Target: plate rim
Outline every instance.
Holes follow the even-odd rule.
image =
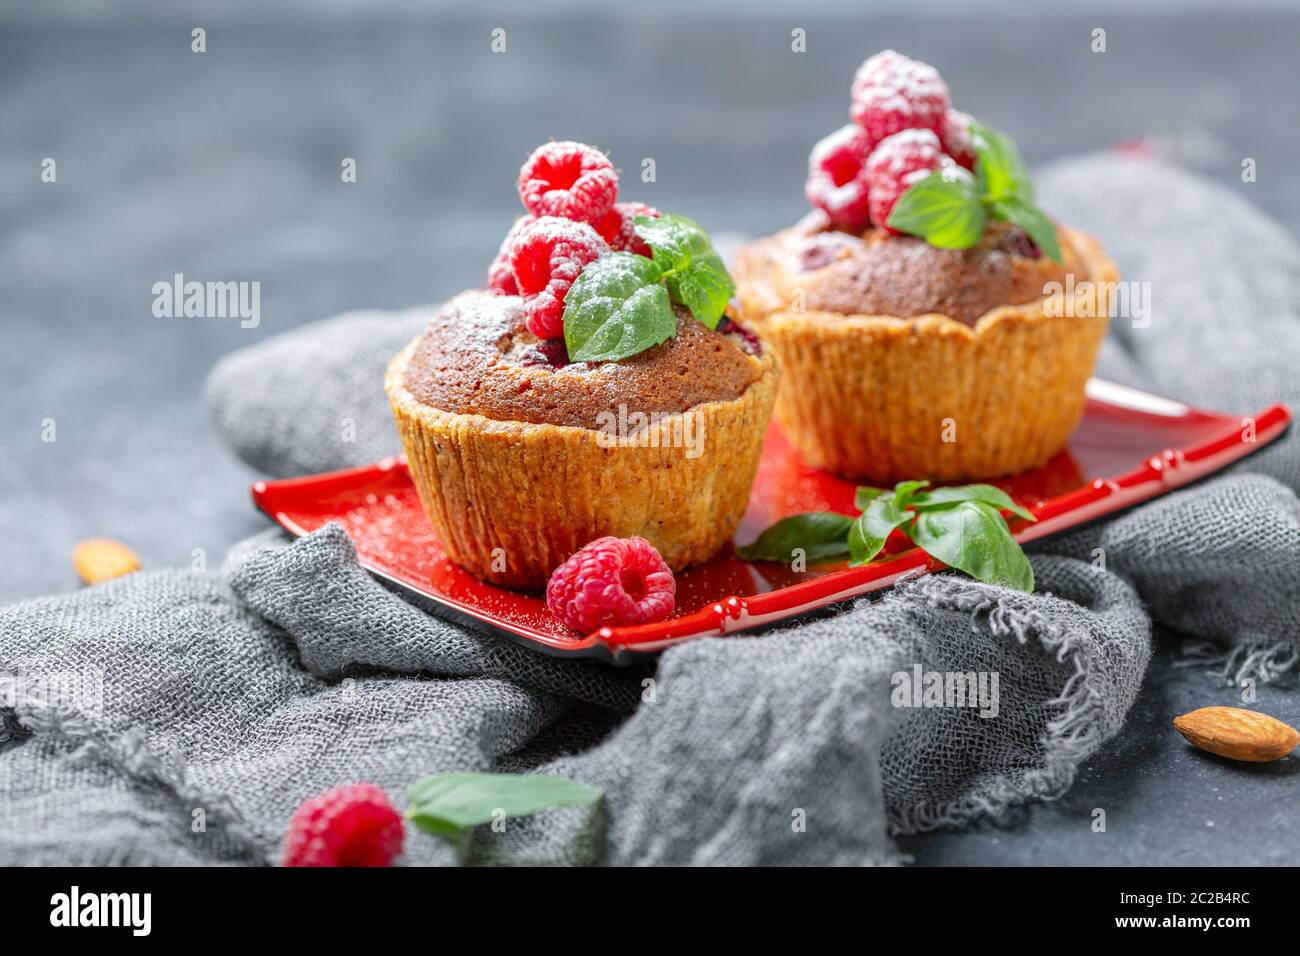
[[[736,633],[782,620],[790,620],[824,607],[888,588],[904,576],[939,571],[946,566],[914,547],[883,561],[838,571],[748,597],[733,595],[666,622],[603,628],[579,638],[562,638],[538,633],[486,615],[471,605],[419,587],[358,555],[359,563],[371,574],[410,595],[434,613],[554,656],[601,659],[620,665],[634,663],[684,641]],[[1077,528],[1195,482],[1257,452],[1281,437],[1292,424],[1292,412],[1284,403],[1274,403],[1252,415],[1240,415],[1240,424],[1231,423],[1232,414],[1212,412],[1129,386],[1093,377],[1086,388],[1089,401],[1177,419],[1193,415],[1224,422],[1224,432],[1190,447],[1161,449],[1121,475],[1097,478],[1029,509],[1039,521],[1013,523],[1013,537],[1023,544]],[[297,538],[310,533],[283,512],[277,512],[267,499],[272,493],[330,482],[345,485],[363,474],[406,467],[404,458],[396,454],[366,465],[319,474],[253,482],[250,490],[255,508]],[[1240,430],[1247,419],[1255,421],[1255,443],[1241,441]]]

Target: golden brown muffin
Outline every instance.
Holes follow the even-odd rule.
[[[646,537],[674,570],[706,560],[731,538],[748,500],[776,390],[777,371],[773,356],[726,318],[714,332],[680,312],[676,337],[620,362],[568,363],[561,341],[540,341],[526,329],[519,297],[468,291],[449,302],[433,319],[428,329],[391,361],[385,383],[416,488],[450,558],[484,581],[518,588],[541,589],[554,568],[587,542],[604,535]]]
[[[731,272],[738,284],[739,318],[775,350],[783,368],[783,384],[776,408],[777,419],[807,464],[850,478],[885,483],[912,478],[948,481],[998,477],[1042,465],[1064,444],[1083,414],[1085,387],[1108,323],[1111,287],[1119,273],[1093,238],[1058,226],[1063,263],[1041,256],[1020,230],[1004,222],[992,222],[978,245],[967,249],[940,249],[912,236],[888,236],[873,228],[860,235],[833,230],[822,213],[813,213],[798,225],[740,249]]]

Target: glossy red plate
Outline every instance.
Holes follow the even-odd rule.
[[[402,458],[389,458],[370,466],[317,476],[257,483],[251,488],[255,505],[292,534],[304,535],[333,520],[342,523],[354,540],[362,564],[373,573],[412,593],[428,609],[552,654],[599,658],[624,664],[683,640],[735,632],[783,619],[890,586],[908,572],[944,567],[903,540],[892,541],[885,560],[850,570],[843,562],[796,573],[785,566],[722,556],[678,575],[677,617],[656,624],[610,628],[582,636],[557,623],[541,598],[484,584],[448,561],[421,507]],[[1195,481],[1263,447],[1286,431],[1292,416],[1284,405],[1274,405],[1248,418],[1207,412],[1158,396],[1095,379],[1089,383],[1086,415],[1068,444],[1045,467],[995,482],[1036,515],[1038,522],[1011,521],[1016,540],[1026,542],[1064,531]],[[768,434],[748,507],[735,538],[746,543],[779,518],[803,511],[834,510],[852,514],[854,484],[803,466],[775,424]]]

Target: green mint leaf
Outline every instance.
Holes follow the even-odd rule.
[[[981,199],[979,185],[963,171],[935,171],[910,187],[900,197],[888,219],[888,225],[900,231],[921,237],[934,246],[941,248],[968,248],[975,245],[983,234],[987,219],[987,212]]]
[[[744,560],[752,561],[761,560],[783,562],[791,562],[795,548],[803,549],[808,563],[846,556],[849,550],[846,537],[853,522],[851,517],[831,512],[809,512],[788,517],[779,521],[767,529],[750,545],[736,548],[738,556]]]
[[[471,827],[491,822],[497,813],[510,817],[528,816],[552,808],[592,805],[603,796],[603,791],[567,778],[542,774],[500,774],[466,772],[438,774],[419,780],[408,788],[409,809],[406,816],[427,832],[454,840]]]
[[[1011,222],[1023,230],[1045,255],[1059,264],[1063,264],[1063,259],[1055,227],[1047,216],[1031,202],[1022,198],[1013,197],[990,204],[990,212],[996,218],[1003,219]]]
[[[894,491],[894,502],[897,507],[904,508],[909,505],[918,490],[929,486],[930,482],[926,480],[911,480],[900,482],[896,485]]]
[[[564,335],[569,356],[572,361],[617,361],[639,353],[672,337],[676,331],[676,319],[667,290],[661,281],[661,268],[648,258],[629,253],[609,253],[588,264],[568,291],[564,316]]]
[[[1033,203],[1034,195],[1032,180],[1013,140],[1001,132],[973,122],[970,127],[970,137],[977,154],[976,169],[980,195],[987,201],[994,202],[1015,197]]]
[[[669,291],[674,299],[689,309],[695,319],[711,329],[716,327],[735,291],[735,286],[718,253],[710,248],[707,253],[694,259],[688,267],[680,272],[668,275],[666,281]]]
[[[881,551],[893,530],[908,521],[911,515],[902,509],[890,497],[877,497],[869,503],[868,507],[853,523],[847,538],[850,557],[850,566],[855,567],[868,563]]]
[[[913,496],[909,505],[918,511],[935,510],[948,507],[964,501],[981,501],[1031,521],[1037,521],[1033,514],[1010,498],[1004,491],[994,486],[985,484],[971,484],[973,485],[945,487]]]
[[[658,219],[640,216],[633,219],[637,233],[650,247],[655,263],[659,266],[673,300],[685,306],[697,320],[711,329],[715,328],[735,292],[735,286],[720,256],[713,248],[706,232],[690,218],[665,213]]]
[[[872,500],[880,496],[890,494],[889,490],[885,489],[868,486],[858,486],[855,491],[855,507],[860,511],[866,509]]]
[[[1032,593],[1034,582],[1032,567],[1020,546],[1012,537],[1005,521],[994,506],[981,501],[963,501],[950,508],[919,512],[911,527],[911,539],[926,552],[946,564],[986,583],[1004,586]]]

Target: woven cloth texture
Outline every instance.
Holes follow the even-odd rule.
[[[1014,806],[1063,794],[1083,761],[1121,731],[1151,655],[1152,621],[1206,644],[1229,676],[1279,677],[1295,667],[1300,599],[1300,448],[1288,437],[1223,475],[1033,550],[1039,593],[1026,596],[947,574],[906,581],[888,594],[753,637],[698,640],[664,651],[652,672],[557,660],[445,622],[418,609],[361,570],[348,537],[335,525],[292,543],[271,531],[234,548],[219,572],[142,572],[76,593],[21,602],[0,613],[0,863],[274,864],[289,816],[303,798],[333,786],[370,780],[404,806],[406,786],[425,775],[450,770],[562,773],[605,790],[602,803],[510,821],[502,833],[481,827],[458,849],[408,827],[403,863],[738,864],[899,864],[892,836],[1004,817]],[[1277,400],[1300,401],[1300,249],[1286,233],[1227,191],[1166,167],[1101,155],[1055,164],[1038,178],[1045,208],[1101,238],[1127,278],[1152,283],[1152,319],[1141,328],[1117,319],[1098,374],[1212,408],[1245,413]],[[206,391],[216,427],[235,453],[272,476],[362,464],[398,450],[381,383],[384,364],[427,320],[429,310],[339,316],[226,357],[213,372]],[[897,706],[909,674],[997,677],[997,694],[972,706]]]

